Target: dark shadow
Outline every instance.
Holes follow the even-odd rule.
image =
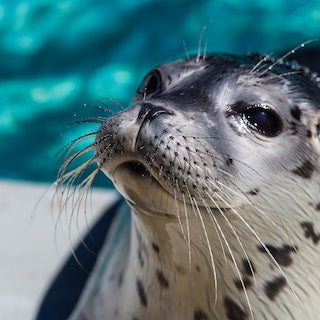
[[[86,236],[83,241],[79,244],[75,250],[75,255],[82,266],[80,266],[73,255],[71,255],[58,273],[48,290],[41,304],[37,315],[36,320],[63,320],[68,318],[75,307],[77,302],[89,276],[95,264],[98,255],[103,245],[109,230],[111,224],[118,210],[120,205],[123,200],[120,199],[107,210],[100,219],[93,227]]]

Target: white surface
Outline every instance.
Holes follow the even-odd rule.
[[[80,236],[79,229],[86,233],[88,226],[116,199],[116,193],[108,190],[96,189],[92,192],[91,201],[88,201],[88,208],[86,217],[81,208],[79,215],[75,215],[69,229],[71,209],[62,213],[57,229],[55,227],[58,215],[57,209],[59,201],[55,201],[53,210],[50,209],[54,190],[47,191],[35,209],[36,204],[49,186],[22,182],[18,183],[0,180],[0,320],[30,320],[34,318],[38,305],[50,282],[68,253],[70,254],[71,242],[75,243]]]

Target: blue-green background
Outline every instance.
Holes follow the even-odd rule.
[[[320,36],[320,1],[276,0],[257,1],[239,0],[183,1],[161,0],[33,0],[0,0],[0,178],[18,179],[53,182],[60,162],[54,156],[61,147],[73,138],[90,131],[90,126],[78,126],[66,127],[69,123],[80,118],[100,113],[98,109],[84,108],[84,104],[91,105],[108,104],[115,110],[117,106],[105,99],[112,98],[127,107],[145,73],[155,65],[185,56],[184,41],[189,52],[196,51],[201,30],[205,25],[209,26],[203,38],[208,40],[208,50],[213,51],[237,53],[255,52],[266,53],[288,50],[307,40]]]

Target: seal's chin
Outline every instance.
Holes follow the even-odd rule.
[[[175,207],[175,204],[173,194],[164,189],[162,185],[157,180],[142,162],[138,161],[127,161],[120,164],[108,174],[111,178],[115,186],[128,202],[132,206],[151,214],[163,214],[167,216],[176,215],[170,209]]]

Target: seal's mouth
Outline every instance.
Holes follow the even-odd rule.
[[[148,169],[147,165],[139,160],[132,160],[130,159],[118,164],[114,167],[110,176],[115,186],[118,190],[125,198],[129,203],[131,205],[150,214],[157,215],[164,215],[168,217],[175,217],[175,215],[169,212],[175,212],[174,209],[177,205],[173,195],[168,188],[164,187],[157,178],[157,174]]]
[[[143,163],[139,161],[128,161],[123,163],[116,168],[116,170],[124,170],[128,171],[131,175],[143,178],[145,177],[150,178],[154,178],[151,173]]]

